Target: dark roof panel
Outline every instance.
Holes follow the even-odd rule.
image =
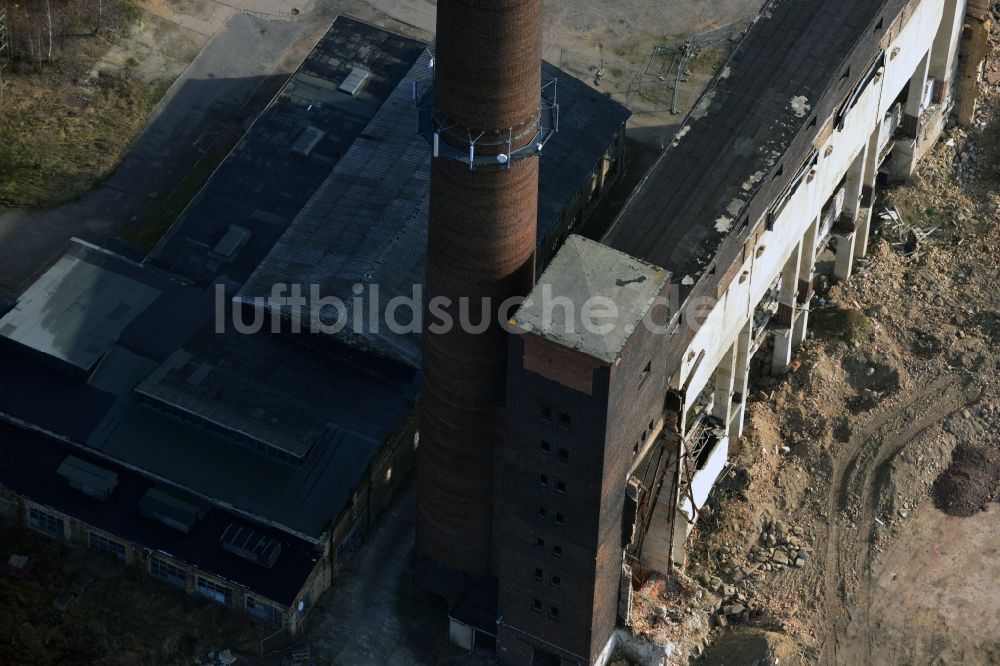
[[[673,142],[658,159],[603,240],[607,245],[670,270],[677,281],[698,276],[708,265],[719,246],[759,194],[774,196],[808,156],[802,144],[794,155],[788,151],[817,110],[820,100],[828,100],[841,87],[849,91],[849,82],[841,81],[840,70],[854,54],[860,41],[867,39],[872,51],[878,43],[866,31],[888,4],[901,5],[904,0],[774,0],[769,4],[678,130]],[[778,164],[785,164],[781,178],[771,181]]]
[[[148,262],[205,287],[218,276],[238,285],[245,280],[355,140],[425,47],[422,43],[348,17],[340,16],[233,150],[150,255]],[[342,82],[359,66],[370,74],[356,95],[338,89]]]

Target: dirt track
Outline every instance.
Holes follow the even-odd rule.
[[[877,562],[872,547],[879,527],[876,521],[880,495],[886,488],[888,463],[930,427],[939,423],[966,405],[974,404],[982,394],[977,387],[959,388],[952,377],[943,376],[908,398],[904,403],[884,410],[870,421],[855,428],[835,468],[828,501],[830,520],[824,558],[819,565],[825,573],[825,594],[830,632],[823,646],[821,663],[838,664],[871,663],[878,634],[873,630],[872,609],[875,599],[873,579]],[[849,519],[853,515],[857,516],[856,522]]]

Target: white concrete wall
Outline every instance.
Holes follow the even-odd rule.
[[[843,130],[834,132],[824,145],[818,146],[819,160],[815,178],[803,182],[775,223],[772,231],[763,234],[755,251],[741,269],[749,273],[749,278],[737,277],[716,304],[688,347],[679,373],[675,376],[676,388],[689,383],[688,396],[699,395],[712,379],[713,373],[805,234],[809,226],[832,195],[856,158],[865,148],[873,132],[919,66],[941,23],[946,0],[923,0],[899,35],[887,49],[885,71],[868,88],[846,118]],[[694,361],[703,351],[706,355],[693,377],[689,377]],[[961,23],[957,22],[951,41],[956,44],[960,33]],[[695,322],[695,311],[686,311],[684,322]],[[800,166],[788,164],[785,168],[795,170]]]
[[[714,485],[724,468],[728,459],[729,437],[724,437],[716,444],[704,466],[694,474],[691,484],[691,492],[681,496],[680,511],[689,519],[695,518],[697,513],[704,505]],[[692,507],[692,496],[694,500],[694,507]],[[691,526],[689,522],[689,532]]]

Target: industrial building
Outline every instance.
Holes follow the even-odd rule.
[[[500,664],[605,664],[614,649],[616,624],[627,619],[634,575],[684,565],[684,543],[727,460],[729,442],[743,432],[750,367],[756,355],[767,354],[770,371],[783,373],[806,334],[816,266],[827,263],[836,279],[850,279],[856,259],[865,257],[879,183],[906,179],[937,139],[952,109],[966,3],[960,0],[769,1],[599,243],[571,235],[510,319],[511,333],[425,335],[417,566],[426,586],[453,600],[452,636],[465,646],[496,645]],[[475,298],[520,294],[534,265],[524,238],[533,236],[534,143],[514,144],[506,137],[545,136],[545,98],[534,94],[543,85],[522,62],[537,53],[540,2],[441,2],[437,42],[454,44],[463,57],[439,49],[434,113],[440,121],[434,143],[432,203],[428,283],[436,292]],[[597,298],[616,307],[598,335],[585,330],[579,309]],[[543,309],[546,299],[567,304],[571,311],[553,316]],[[521,158],[510,166],[505,142]],[[481,154],[476,137],[494,138]],[[490,57],[498,61],[479,68],[469,64]]]
[[[236,325],[253,306],[219,316],[219,298],[251,293],[266,277],[321,286],[333,296],[343,284],[379,283],[402,290],[411,273],[422,277],[425,264],[430,149],[415,128],[418,108],[413,91],[432,77],[430,46],[347,17],[339,17],[144,261],[136,261],[77,239],[0,317],[0,515],[48,536],[107,554],[157,579],[246,613],[287,635],[294,634],[409,472],[415,458],[421,365],[408,344],[360,330],[332,336],[239,332]],[[540,256],[548,256],[571,229],[585,221],[621,171],[627,109],[541,60],[536,68],[560,90],[562,132],[546,146],[538,204]]]
[[[813,276],[822,266],[844,281],[865,254],[880,183],[906,179],[937,139],[956,101],[965,0],[770,0],[602,238],[574,236],[622,170],[627,109],[541,60],[541,0],[439,0],[437,43],[429,46],[341,17],[144,263],[137,263],[79,241],[0,317],[0,420],[0,507],[6,515],[40,532],[110,554],[163,580],[293,632],[418,458],[418,525],[414,564],[422,586],[449,601],[452,639],[466,647],[494,646],[500,664],[603,666],[615,648],[615,630],[627,619],[634,579],[684,566],[684,545],[728,457],[729,442],[742,434],[751,363],[782,373],[808,332]],[[513,298],[519,306],[479,331],[394,331],[352,314],[354,290],[379,289],[384,300],[411,295],[415,286],[431,297],[494,299],[473,320]],[[288,321],[294,313],[266,300],[276,284],[314,285],[348,305],[348,325],[334,335],[252,333],[218,332],[213,298],[218,284],[242,314]],[[553,296],[578,307],[597,298],[615,305],[616,315],[595,334],[572,312],[552,318],[542,305]]]

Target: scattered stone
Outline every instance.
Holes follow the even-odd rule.
[[[772,558],[773,562],[780,565],[788,565],[788,558],[785,552],[781,551],[776,551]]]
[[[797,568],[801,568],[805,565],[806,561],[803,557],[799,557],[795,559],[795,565]]]
[[[738,603],[723,607],[723,611],[726,616],[737,616],[742,614],[746,607],[742,604]]]

